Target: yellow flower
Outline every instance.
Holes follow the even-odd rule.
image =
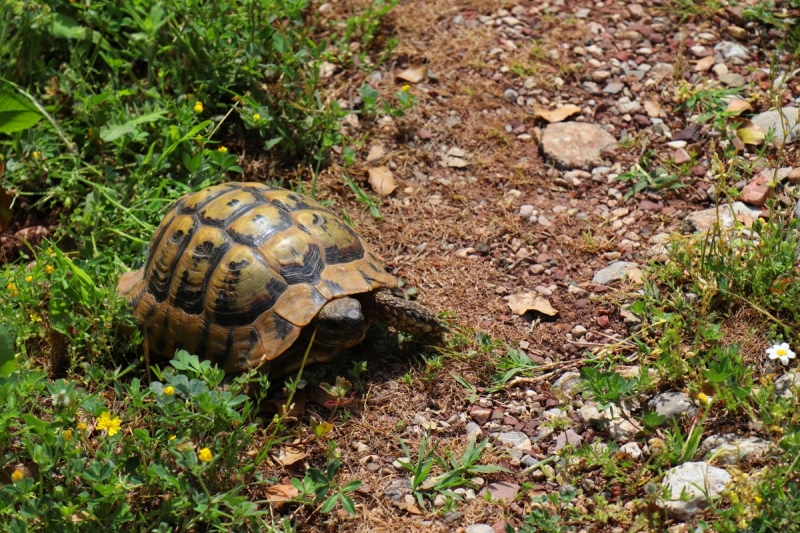
[[[176,435],[173,435],[169,436],[169,441],[171,441],[176,439]]]
[[[29,316],[32,323],[41,322],[42,320],[42,318],[38,315],[35,313],[31,313]]]
[[[32,154],[33,158],[37,160],[40,158],[40,152],[36,151],[35,150]]]
[[[48,275],[53,273],[54,271],[54,267],[50,265],[48,265],[45,267],[45,271]]]
[[[9,283],[6,287],[7,290],[11,292],[13,292],[17,291],[17,288],[15,284],[13,283]]]
[[[196,101],[193,108],[196,113],[199,113],[203,112],[203,104],[199,100],[197,101]]]
[[[409,92],[410,88],[410,85],[408,84],[406,84],[401,87],[401,90],[405,92]]]
[[[761,504],[763,501],[763,500],[759,495],[755,495],[754,498],[755,503],[757,504]]]
[[[703,404],[707,404],[709,402],[709,398],[706,394],[701,392],[701,393],[698,394],[697,398],[699,402]]]
[[[107,411],[101,415],[97,421],[96,428],[102,430],[106,430],[109,436],[113,436],[120,431],[121,425],[119,417],[112,418],[109,412]]]
[[[87,428],[87,424],[83,422],[79,422],[77,425],[77,429],[81,431],[85,431]]]
[[[73,441],[72,440],[72,430],[67,429],[65,430],[64,430],[62,434],[65,440],[69,442]]]
[[[260,118],[260,114],[256,113],[253,116],[253,120],[256,122],[260,121],[261,117]]]
[[[31,283],[33,280],[33,276],[29,275],[25,277],[25,281],[28,283]]]
[[[205,447],[198,451],[197,455],[199,460],[203,462],[209,462],[213,459],[213,455],[211,451],[208,447]]]
[[[19,469],[15,469],[11,476],[12,482],[16,483],[17,482],[21,480],[24,476],[23,472]]]
[[[228,150],[225,146],[222,146],[218,147],[217,151],[224,154],[225,152],[226,154]]]
[[[170,396],[174,395],[175,390],[173,386],[169,385],[169,386],[164,387],[163,391],[166,396]]]

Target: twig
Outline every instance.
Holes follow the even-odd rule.
[[[526,384],[534,384],[542,381],[548,378],[567,370],[567,368],[563,368],[561,369],[557,369],[551,372],[534,377],[519,377],[514,379],[510,382],[503,386],[503,388],[508,388],[519,385]]]
[[[214,129],[208,137],[209,141],[211,139],[225,121],[234,110],[239,105],[240,101],[237,100],[236,102],[229,110],[220,122],[216,125]]]

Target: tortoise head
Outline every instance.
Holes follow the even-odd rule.
[[[314,322],[308,328],[311,332],[316,325],[315,345],[332,348],[345,349],[354,346],[363,340],[369,325],[362,312],[361,305],[357,299],[347,297],[333,300],[329,302],[322,308]]]

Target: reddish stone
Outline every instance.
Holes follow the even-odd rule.
[[[771,197],[772,193],[772,188],[768,186],[771,180],[769,176],[761,174],[749,182],[744,188],[741,195],[741,200],[748,203],[758,206],[762,206],[766,204],[767,199]]]
[[[504,416],[502,420],[502,424],[504,425],[515,426],[519,424],[518,420],[513,417],[508,416]]]
[[[602,315],[596,318],[597,325],[604,328],[608,326],[610,322],[610,320],[608,316]]]
[[[602,285],[598,285],[592,288],[595,293],[603,293],[608,291],[610,289],[606,286]]]
[[[663,208],[663,202],[653,202],[649,200],[641,200],[637,208],[644,211],[657,211]]]

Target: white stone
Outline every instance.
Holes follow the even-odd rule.
[[[705,462],[689,462],[678,466],[666,472],[662,484],[669,492],[669,498],[658,502],[660,506],[666,510],[668,514],[680,520],[687,521],[693,519],[699,511],[706,508],[710,503],[706,496],[713,499],[721,495],[731,481],[731,475],[723,469],[711,466]],[[682,501],[681,497],[682,493],[688,496],[688,501]]]

